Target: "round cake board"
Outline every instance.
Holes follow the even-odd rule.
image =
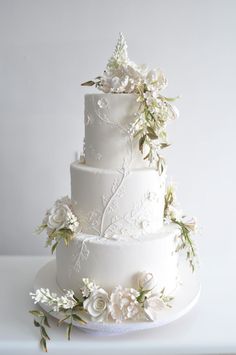
[[[191,310],[197,302],[199,298],[201,290],[201,285],[198,272],[192,273],[187,262],[181,262],[180,275],[181,284],[177,290],[174,300],[171,302],[172,308],[165,309],[160,311],[159,318],[157,321],[126,321],[122,323],[108,322],[104,322],[102,323],[89,321],[85,324],[73,323],[74,326],[79,328],[84,331],[98,335],[117,335],[128,332],[154,328],[162,326],[177,320]],[[58,296],[62,296],[63,294],[56,281],[56,260],[52,260],[43,266],[38,272],[34,281],[34,290],[41,288],[49,288],[50,291],[58,294]],[[63,318],[62,317],[61,313],[53,312],[49,314],[57,319]],[[47,313],[51,308],[44,304],[39,304]]]

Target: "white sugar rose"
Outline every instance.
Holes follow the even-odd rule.
[[[125,320],[132,319],[136,318],[141,312],[141,307],[138,301],[137,302],[137,298],[140,294],[138,291],[132,288],[122,288],[121,286],[117,286],[113,291],[110,298],[110,309],[111,317],[118,323],[119,323]]]
[[[71,212],[68,206],[66,205],[56,205],[49,211],[47,225],[49,230],[58,230],[64,228],[66,224],[66,222],[71,213]]]
[[[167,86],[167,80],[165,77],[163,72],[158,69],[153,69],[148,72],[148,73],[145,80],[148,90],[153,91],[159,91],[163,89]]]
[[[140,273],[138,277],[138,284],[141,289],[147,291],[152,290],[156,285],[155,279],[152,273],[143,271],[145,272]]]
[[[93,321],[102,322],[106,320],[108,316],[109,310],[109,300],[108,293],[104,290],[101,288],[97,288],[99,289],[94,289],[94,290],[90,295],[83,303],[84,309],[87,310]]]
[[[56,201],[51,209],[47,211],[42,223],[45,226],[47,226],[47,231],[50,235],[53,231],[57,231],[63,229],[63,228],[68,229],[75,233],[80,231],[80,225],[77,217],[72,211],[72,203],[70,199],[66,196]]]
[[[144,312],[148,320],[154,321],[158,319],[159,313],[161,310],[165,308],[165,304],[164,303],[158,296],[155,295],[148,298],[144,301]]]

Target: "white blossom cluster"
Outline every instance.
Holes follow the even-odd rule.
[[[51,293],[49,289],[39,288],[41,289],[37,289],[35,293],[30,292],[30,295],[34,301],[35,304],[39,303],[43,303],[48,305],[52,307],[53,311],[56,312],[60,311],[60,309],[72,309],[77,303],[75,299],[74,298],[74,292],[71,290],[65,290],[65,295],[64,295],[60,297],[55,293]]]
[[[193,217],[189,217],[185,216],[183,211],[178,204],[174,186],[173,184],[170,184],[167,189],[165,200],[164,222],[168,224],[174,221],[181,223],[183,223],[187,229],[191,232],[196,233],[197,231],[197,223],[195,218]]]
[[[101,322],[107,321],[109,317],[114,321],[118,323],[128,320],[146,319],[152,321],[158,320],[159,313],[162,309],[167,307],[173,298],[164,295],[164,291],[155,292],[156,282],[152,273],[148,272],[142,272],[138,274],[137,285],[138,283],[138,289],[132,288],[125,288],[121,286],[115,287],[109,296],[108,292],[87,278],[83,278],[83,286],[81,289],[83,299],[82,304],[83,304],[82,311],[87,313],[92,321]],[[72,309],[78,305],[78,299],[74,299],[74,292],[71,290],[64,290],[65,294],[59,297],[56,293],[51,293],[49,289],[41,288],[30,294],[35,303],[43,303],[52,308],[55,313],[63,310]]]
[[[139,94],[143,91],[143,97],[145,100],[146,104],[149,108],[151,113],[158,114],[166,119],[169,118],[176,118],[178,115],[178,109],[164,101],[160,96],[160,91],[167,87],[168,82],[163,72],[159,69],[148,69],[148,67],[144,65],[137,65],[128,58],[127,45],[123,35],[121,32],[113,55],[108,62],[106,69],[96,85],[98,89],[106,93],[134,93]]]
[[[178,118],[178,109],[170,103],[176,99],[164,97],[160,92],[167,87],[167,80],[163,72],[159,69],[150,69],[144,65],[138,65],[129,59],[127,51],[127,45],[123,35],[120,33],[118,41],[114,52],[112,56],[109,60],[103,75],[97,77],[94,81],[91,80],[82,84],[84,86],[90,86],[95,85],[97,88],[105,93],[134,93],[137,97],[137,101],[140,105],[136,115],[136,120],[131,126],[129,131],[132,137],[139,137],[139,149],[144,155],[144,159],[148,160],[151,166],[157,165],[157,168],[161,174],[164,169],[164,160],[157,151],[168,146],[167,137],[165,130],[168,120]]]
[[[53,231],[58,231],[62,229],[68,229],[72,232],[75,233],[79,231],[79,227],[80,227],[78,219],[74,213],[72,211],[72,205],[71,200],[67,197],[69,196],[66,196],[62,198],[57,200],[54,204],[52,208],[47,211],[42,223],[42,225],[48,226],[47,227],[47,232],[49,236]]]
[[[127,48],[127,44],[121,32],[114,52],[112,56],[109,60],[106,69],[101,77],[99,77],[99,81],[95,84],[98,88],[98,89],[106,93],[138,93],[140,88],[145,85],[147,91],[153,94],[153,98],[155,98],[156,94],[167,86],[167,80],[164,75],[159,69],[149,70],[147,66],[143,65],[138,65],[131,61],[128,57]]]
[[[152,273],[143,272],[138,275],[138,289],[130,288],[125,288],[121,286],[114,288],[109,296],[107,292],[99,286],[87,279],[83,279],[84,285],[81,290],[84,298],[83,306],[90,316],[92,320],[101,322],[107,320],[109,316],[116,322],[119,323],[131,319],[139,319],[144,316],[147,319],[153,321],[157,319],[160,310],[166,307],[171,298],[164,298],[162,293],[154,293],[154,288],[156,287],[156,283]]]

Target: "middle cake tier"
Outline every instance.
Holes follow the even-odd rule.
[[[99,235],[109,238],[123,235],[127,237],[138,237],[145,234],[156,233],[163,225],[164,202],[165,186],[165,174],[160,176],[156,170],[151,168],[138,169],[127,171],[124,169],[117,170],[103,169],[89,167],[77,161],[71,164],[71,197],[75,211],[78,216],[81,227],[83,233]]]

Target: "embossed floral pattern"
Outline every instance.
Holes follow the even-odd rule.
[[[108,108],[109,105],[107,100],[104,98],[100,98],[102,99],[99,99],[97,103],[100,109],[101,108]]]

